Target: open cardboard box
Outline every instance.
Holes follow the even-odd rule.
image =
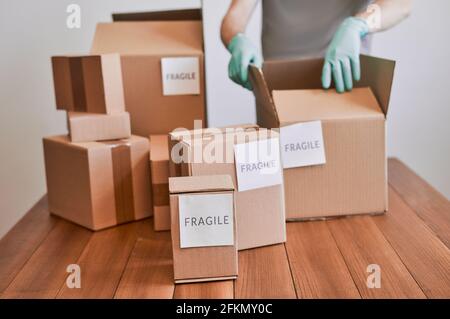
[[[257,106],[257,122],[261,127],[281,129],[292,124],[320,120],[322,124],[323,139],[327,163],[319,165],[289,168],[284,169],[286,216],[288,220],[311,219],[335,216],[369,213],[373,214],[386,212],[388,208],[387,197],[387,166],[385,134],[385,125],[393,77],[395,62],[368,56],[361,56],[362,77],[351,93],[338,94],[333,90],[324,91],[321,86],[320,79],[324,59],[281,61],[271,61],[265,62],[262,69],[251,67],[250,75]]]
[[[184,13],[180,11],[159,13],[114,14],[115,20],[120,20],[120,22],[98,24],[96,30],[91,49],[92,54],[96,54],[118,52],[121,56],[126,109],[130,113],[132,132],[137,135],[146,136],[153,134],[166,134],[175,129],[181,127],[189,129],[193,128],[194,120],[202,120],[205,126],[206,112],[203,37],[201,15],[194,14],[189,10]],[[191,58],[198,61],[198,77],[195,77],[198,84],[198,92],[190,94],[172,95],[164,95],[163,74],[162,62],[164,58]]]

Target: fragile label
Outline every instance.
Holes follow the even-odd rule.
[[[326,163],[321,121],[312,121],[286,126],[280,128],[281,153],[282,155],[283,167],[288,168],[308,166],[317,165]]]
[[[279,149],[279,142],[278,137],[264,140],[254,141],[247,143],[238,144],[234,146],[236,172],[238,187],[238,191],[244,191],[276,185],[282,184],[282,173]]]
[[[161,58],[162,79],[163,89],[163,95],[196,95],[200,94],[199,63],[198,57],[170,57],[170,58]]]
[[[180,245],[181,248],[203,247],[214,246],[234,246],[233,213],[233,195],[229,193],[227,194],[213,194],[179,195],[179,213]]]

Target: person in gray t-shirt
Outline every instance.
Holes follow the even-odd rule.
[[[354,81],[358,81],[360,77],[359,54],[363,51],[367,51],[369,34],[391,28],[408,16],[411,10],[411,0],[262,0],[262,43],[263,55],[244,33],[248,22],[259,0],[233,0],[222,22],[221,33],[222,41],[231,54],[228,70],[230,79],[251,91],[251,86],[248,80],[248,67],[251,63],[261,68],[264,59],[289,59],[324,56],[324,64],[322,74],[322,84],[325,89],[329,88],[333,79],[337,91],[341,93],[352,89]]]

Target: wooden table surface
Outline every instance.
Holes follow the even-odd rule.
[[[450,298],[450,202],[398,160],[389,159],[389,212],[381,216],[362,216],[319,221],[287,223],[287,243],[239,252],[239,278],[234,281],[173,285],[170,232],[154,232],[151,219],[124,225],[95,233],[58,218],[49,215],[45,196],[40,200],[0,242],[0,297],[5,298]],[[78,264],[81,268],[81,288],[69,289],[66,284],[68,273],[65,268],[70,264]],[[368,264],[379,264],[381,271],[381,288],[368,288],[366,283],[368,275],[367,268]]]

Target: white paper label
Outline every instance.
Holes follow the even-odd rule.
[[[179,216],[180,238],[180,248],[200,247],[217,246],[230,246],[234,245],[233,216],[233,195],[230,193],[226,194],[215,194],[179,195]]]
[[[238,144],[234,146],[236,172],[238,187],[238,191],[243,191],[282,184],[282,174],[279,147],[279,142],[278,138],[265,139],[267,140],[254,141],[247,143]]]
[[[170,58],[162,58],[161,61],[162,75],[163,91],[163,95],[196,95],[200,94],[200,88],[199,59],[196,57],[172,57]]]
[[[310,122],[300,123],[283,127],[280,128],[281,154],[284,168],[302,167],[305,166],[317,165],[326,163],[325,152],[323,138],[321,121],[312,121]]]

